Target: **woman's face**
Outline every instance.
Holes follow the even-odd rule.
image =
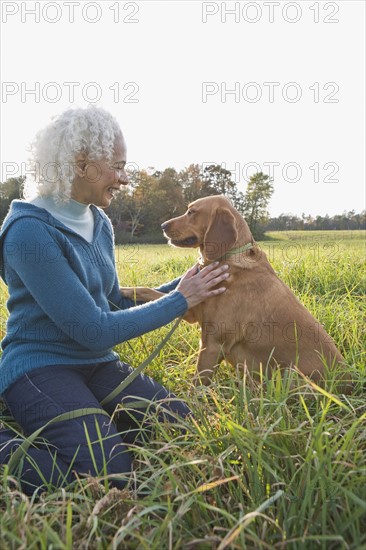
[[[71,198],[83,204],[93,204],[102,208],[107,208],[110,204],[116,192],[120,189],[120,185],[128,185],[128,177],[125,171],[126,159],[126,146],[123,138],[118,138],[115,144],[114,153],[111,160],[103,159],[97,161],[89,160],[82,154],[77,157],[76,162],[76,174],[72,187]]]

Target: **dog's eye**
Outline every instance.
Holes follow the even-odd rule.
[[[194,214],[194,211],[190,209],[190,210],[187,211],[187,215],[190,216]]]

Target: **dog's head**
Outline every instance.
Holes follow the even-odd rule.
[[[238,232],[244,228],[247,234],[248,242],[253,240],[248,227],[245,221],[240,215],[227,198],[221,195],[216,195],[199,199],[190,204],[185,214],[167,221],[162,224],[162,228],[166,237],[169,239],[169,243],[177,247],[190,248],[194,248],[199,247],[203,258],[208,261],[213,261],[220,258],[234,246],[238,239]]]

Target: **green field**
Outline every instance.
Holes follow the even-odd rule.
[[[187,401],[194,413],[194,419],[183,423],[186,433],[155,422],[154,436],[149,445],[135,448],[135,472],[133,482],[125,491],[112,490],[93,479],[83,479],[63,491],[51,490],[32,500],[23,495],[5,468],[1,478],[0,509],[1,549],[124,549],[286,549],[366,549],[366,381],[365,232],[334,232],[271,232],[268,240],[260,243],[280,276],[333,337],[354,374],[355,390],[352,396],[336,396],[303,383],[302,388],[290,389],[290,380],[276,377],[262,386],[223,363],[209,388],[193,387],[191,382],[198,350],[199,332],[197,327],[182,323],[147,372]],[[183,273],[196,260],[197,252],[170,248],[165,245],[118,246],[115,256],[122,286],[156,286]],[[169,326],[117,347],[123,359],[135,367],[160,343]],[[0,309],[4,321],[6,316],[6,291],[3,284],[0,288]]]

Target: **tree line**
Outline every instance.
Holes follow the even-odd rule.
[[[268,206],[274,190],[273,181],[268,175],[259,172],[250,177],[245,193],[241,192],[232,178],[231,172],[218,165],[203,166],[196,164],[192,164],[179,172],[172,167],[161,171],[152,168],[144,170],[134,170],[129,172],[129,185],[122,188],[106,211],[113,224],[117,244],[132,242],[165,242],[160,226],[164,221],[184,213],[189,203],[201,197],[220,194],[227,196],[246,219],[255,238],[262,239],[266,231],[283,230],[348,229],[366,229],[366,211],[357,214],[353,211],[334,216],[313,217],[303,214],[301,218],[290,214],[283,214],[274,218],[269,217]],[[25,177],[9,179],[0,185],[0,223],[3,220],[13,199],[21,197]]]
[[[344,211],[343,214],[331,216],[326,215],[322,216],[319,215],[314,217],[303,213],[301,217],[290,214],[282,214],[275,218],[270,218],[263,228],[265,232],[270,231],[307,230],[353,230],[366,229],[366,210],[364,210],[360,213],[356,213],[355,209],[350,211]]]

